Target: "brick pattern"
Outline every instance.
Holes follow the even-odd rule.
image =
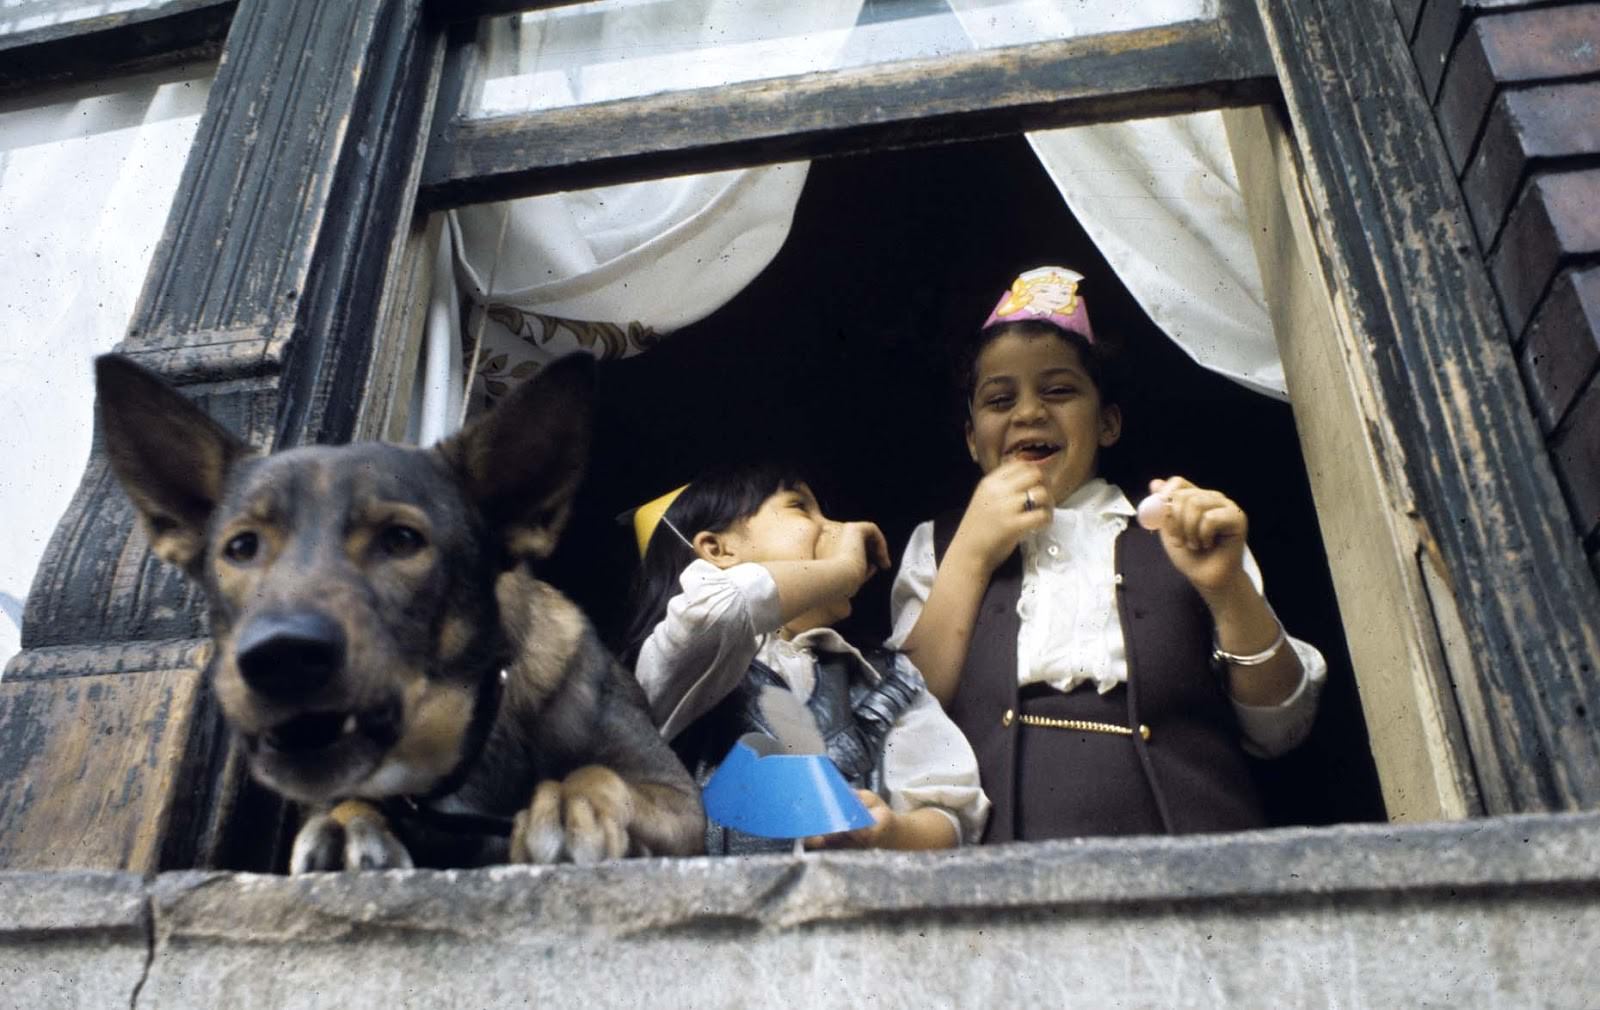
[[[1533,0],[1392,0],[1456,172],[1520,362],[1528,392],[1592,568],[1600,581],[1600,257],[1600,2]]]

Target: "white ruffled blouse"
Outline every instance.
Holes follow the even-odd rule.
[[[1050,526],[1022,540],[1023,578],[1017,610],[1021,621],[1017,652],[1019,686],[1043,682],[1065,692],[1091,682],[1103,694],[1127,680],[1127,660],[1114,584],[1116,539],[1126,528],[1136,511],[1119,489],[1099,478],[1088,481],[1055,510]],[[1299,744],[1310,731],[1326,672],[1326,661],[1315,647],[1292,637],[1288,638],[1304,670],[1303,682],[1291,697],[1277,706],[1250,706],[1233,701],[1247,749],[1262,756],[1277,756]],[[914,627],[930,592],[936,570],[931,522],[923,522],[913,531],[891,592],[893,630],[888,646],[899,649]],[[1243,561],[1245,571],[1259,592],[1263,581],[1257,564],[1247,547]]]

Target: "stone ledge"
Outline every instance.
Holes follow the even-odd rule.
[[[1147,1006],[1444,1001],[1580,1004],[1600,990],[1600,963],[1579,952],[1600,949],[1600,813],[1502,818],[1432,825],[1360,825],[1214,836],[1074,841],[928,854],[846,853],[725,859],[639,860],[597,866],[274,876],[189,872],[144,879],[116,873],[0,874],[0,1004],[25,993],[30,1007],[68,1006],[120,984],[147,1006],[446,1006],[540,999],[650,1005],[910,1005],[934,994],[973,1003],[1073,992],[1087,1002]],[[45,986],[31,965],[48,963],[81,976],[76,989]],[[5,959],[25,951],[30,959],[8,977]]]
[[[534,918],[546,928],[590,929],[625,935],[709,921],[736,921],[753,928],[789,928],[812,923],[911,913],[1257,900],[1296,902],[1314,896],[1433,891],[1452,893],[1540,887],[1600,889],[1600,815],[1514,817],[1413,826],[1363,825],[1170,838],[1088,839],[928,853],[834,853],[761,857],[634,860],[589,867],[499,867],[490,869],[278,876],[184,873],[162,875],[151,887],[162,935],[253,940],[344,936],[353,927],[421,928],[468,937]]]
[[[84,933],[132,931],[142,935],[147,931],[146,912],[149,894],[146,880],[135,874],[86,870],[61,872],[0,872],[0,943],[19,937],[80,932]]]

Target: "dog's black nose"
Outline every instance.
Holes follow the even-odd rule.
[[[237,662],[242,676],[251,688],[271,698],[286,700],[304,696],[325,684],[342,666],[345,648],[344,636],[339,625],[329,618],[315,611],[280,615],[264,615],[253,620],[241,631],[236,643]]]

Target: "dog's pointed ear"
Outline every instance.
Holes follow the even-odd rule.
[[[551,555],[568,517],[589,456],[597,366],[592,356],[575,352],[550,363],[533,379],[522,384],[487,414],[438,447],[514,558],[539,560]]]
[[[146,523],[154,553],[169,562],[190,571],[203,550],[206,521],[218,502],[229,467],[251,449],[156,374],[117,354],[98,356],[95,363],[101,433],[112,470]]]

